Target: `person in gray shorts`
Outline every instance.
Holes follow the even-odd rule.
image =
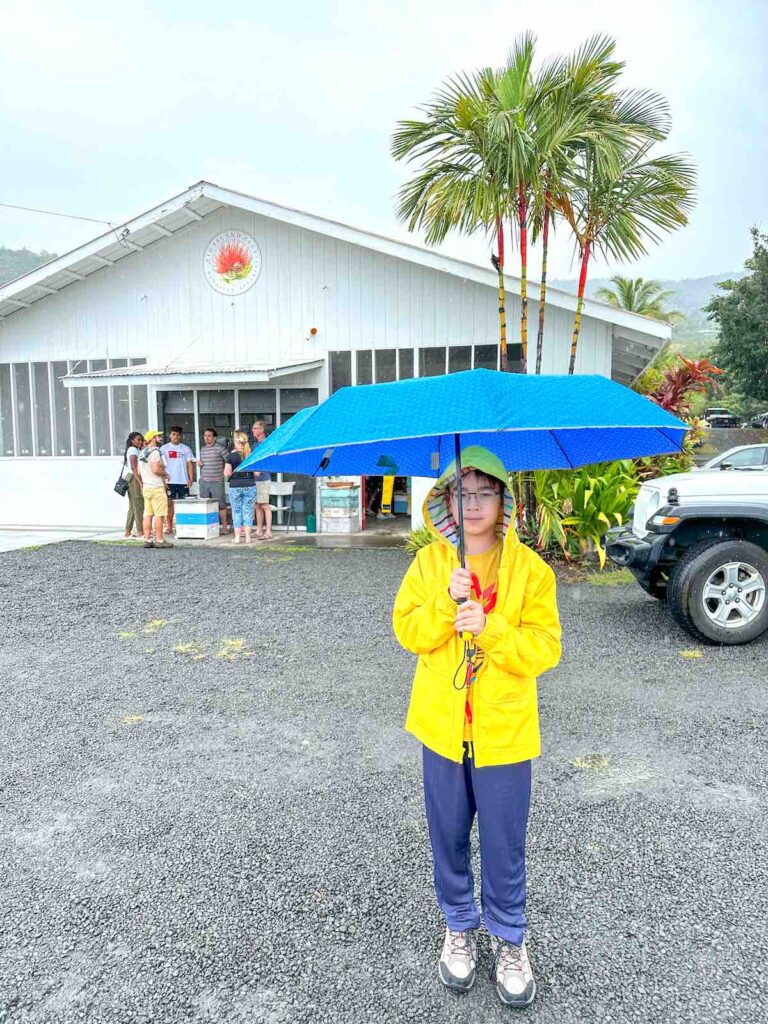
[[[196,463],[200,468],[199,493],[201,498],[205,498],[217,501],[219,506],[219,515],[222,533],[230,532],[227,525],[227,505],[225,491],[224,469],[226,453],[225,448],[218,443],[216,430],[208,427],[204,432],[204,444],[200,450],[200,456]]]

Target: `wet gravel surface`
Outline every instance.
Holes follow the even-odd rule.
[[[510,1019],[483,972],[471,994],[457,998],[440,987],[435,967],[443,929],[434,905],[416,744],[401,731],[413,662],[391,638],[388,609],[409,557],[397,550],[315,551],[178,549],[162,553],[118,545],[74,542],[0,555],[0,1021],[5,1022],[349,1022],[492,1022]],[[536,762],[529,844],[529,944],[540,993],[522,1019],[544,1022],[754,1022],[768,1018],[768,781],[768,639],[741,649],[699,648],[672,624],[662,607],[633,587],[605,588],[583,585],[560,588],[566,656],[540,684],[544,756]]]

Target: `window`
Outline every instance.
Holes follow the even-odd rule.
[[[765,464],[765,460],[768,449],[764,446],[754,446],[756,447],[745,448],[732,454],[721,460],[721,462],[736,467],[761,467]]]
[[[17,424],[17,432],[16,439],[17,455],[30,457],[33,453],[32,434],[32,407],[29,365],[25,363],[15,363],[13,367]]]
[[[330,392],[331,394],[343,387],[350,386],[352,382],[351,371],[351,352],[330,352]]]
[[[116,359],[109,359],[109,368],[114,369],[124,368],[128,366],[128,360],[125,358],[120,358]]]
[[[92,404],[94,439],[94,455],[101,456],[109,455],[111,451],[110,428],[109,395],[109,388],[105,386],[92,388]]]
[[[54,414],[54,454],[61,456],[68,456],[72,455],[70,412],[71,392],[63,385],[62,378],[68,373],[68,365],[66,361],[52,363]]]
[[[0,364],[0,456],[14,456],[13,410],[11,387],[11,369],[10,364]]]
[[[498,369],[499,345],[479,345],[475,347],[475,359],[474,364],[475,368],[479,368]],[[510,358],[511,363],[511,355],[509,352]]]
[[[372,383],[372,350],[359,350],[356,354],[356,384],[363,385]]]
[[[91,446],[90,425],[91,421],[89,395],[89,389],[85,387],[74,387],[73,391],[74,397],[73,403],[74,411],[74,454],[78,456],[91,456]]]
[[[317,405],[318,401],[318,391],[314,388],[280,388],[281,423],[283,423],[297,412],[309,406]]]
[[[414,377],[414,349],[399,349],[398,354],[399,370],[398,379],[408,379]]]
[[[396,351],[392,349],[377,350],[375,354],[375,374],[376,382],[388,382],[396,380]]]
[[[171,426],[180,426],[183,433],[183,441],[195,448],[194,437],[194,398],[192,390],[158,392],[158,429],[163,432],[165,443],[170,441],[169,435]],[[221,436],[230,436],[235,427],[234,418],[234,390],[221,391],[199,391],[200,427],[201,431],[210,426],[215,426]]]
[[[125,451],[127,437],[131,429],[131,419],[130,388],[126,385],[112,387],[112,431],[113,441],[112,454],[116,455],[121,454]]]
[[[33,377],[35,402],[36,452],[38,456],[52,456],[51,406],[49,384],[49,364],[43,362],[33,363]]]
[[[419,349],[419,376],[422,377],[445,374],[446,364],[446,347],[439,347],[437,348],[425,348]]]
[[[240,390],[238,394],[239,406],[239,412],[238,416],[240,427],[250,435],[253,422],[261,419],[264,423],[267,434],[276,426],[276,392],[274,388]]]
[[[132,429],[140,430],[143,434],[148,428],[148,397],[146,385],[133,385],[131,388],[131,413]]]
[[[451,346],[449,349],[449,373],[457,372],[471,369],[471,346]]]

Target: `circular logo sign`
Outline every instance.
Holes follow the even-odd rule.
[[[207,280],[216,291],[228,295],[239,295],[248,290],[258,279],[262,264],[261,252],[255,239],[248,233],[238,230],[228,230],[214,237],[206,248],[204,256],[204,269]]]

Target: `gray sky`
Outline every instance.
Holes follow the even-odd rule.
[[[537,34],[539,56],[569,50],[597,30],[615,36],[627,65],[625,84],[657,89],[670,99],[675,125],[667,149],[690,151],[700,170],[699,202],[689,227],[656,247],[631,273],[659,277],[687,277],[738,269],[749,252],[749,226],[768,226],[768,142],[763,44],[768,36],[768,5],[756,0],[643,0],[642,4],[604,0],[541,0],[535,5],[514,0],[308,0],[230,5],[192,0],[136,0],[120,5],[99,0],[3,0],[0,63],[3,69],[0,126],[3,148],[0,201],[119,221],[144,211],[201,178],[389,235],[406,237],[394,218],[392,196],[408,172],[388,157],[389,136],[397,119],[406,117],[452,72],[502,62],[515,34],[529,28]],[[65,251],[99,233],[99,226],[0,209],[0,244]],[[575,276],[571,244],[561,228],[550,263],[553,276]],[[479,238],[449,240],[443,250],[485,264],[489,247]]]

